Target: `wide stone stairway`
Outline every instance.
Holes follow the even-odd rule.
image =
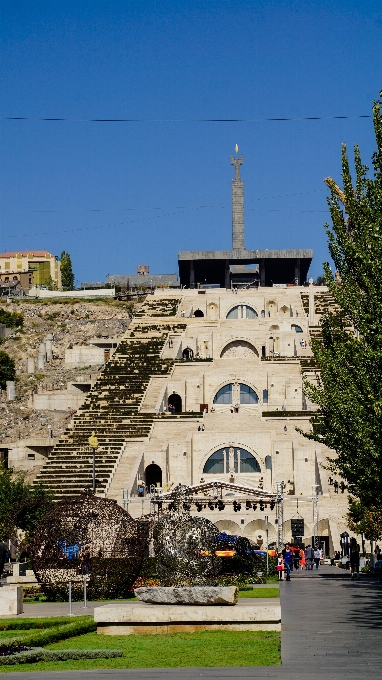
[[[168,306],[145,303],[138,319],[133,321],[113,356],[106,364],[88,397],[55,447],[35,481],[52,490],[58,499],[79,494],[92,486],[93,455],[88,445],[88,438],[94,430],[98,439],[99,447],[96,453],[96,494],[105,494],[124,450],[129,440],[149,437],[154,419],[165,415],[139,411],[151,378],[169,374],[174,364],[172,359],[160,358],[169,334],[181,334],[187,326],[180,323],[171,323],[164,317],[175,314],[179,300],[169,302]],[[163,319],[152,322],[147,317],[160,315]],[[196,417],[201,414],[186,413],[182,417]]]

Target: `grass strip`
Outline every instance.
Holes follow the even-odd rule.
[[[27,663],[20,666],[11,666],[1,667],[0,673],[16,671],[53,671],[127,668],[161,668],[265,666],[280,665],[280,633],[271,631],[205,631],[197,633],[181,633],[165,635],[143,635],[107,636],[90,633],[54,644],[48,649],[74,649],[101,650],[118,648],[123,651],[123,657],[108,659],[82,659],[66,661]]]
[[[241,598],[279,598],[280,594],[279,588],[254,588],[249,590],[239,590],[238,597]]]
[[[73,617],[65,616],[60,617],[32,618],[0,620],[0,631],[15,630],[46,629],[73,622]],[[76,617],[76,620],[84,620],[91,617],[82,616],[84,617]]]

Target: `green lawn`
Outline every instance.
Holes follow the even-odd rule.
[[[77,660],[58,662],[41,662],[0,668],[0,672],[79,670],[122,668],[208,667],[237,666],[267,666],[280,664],[280,636],[279,632],[219,631],[208,631],[197,633],[183,633],[164,635],[107,636],[90,633],[46,646],[51,649],[123,649],[123,657],[114,659]]]
[[[278,598],[280,594],[279,588],[254,588],[250,590],[240,590],[238,594],[238,598]]]

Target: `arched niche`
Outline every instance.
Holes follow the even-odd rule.
[[[218,305],[215,303],[209,303],[207,309],[207,314],[208,318],[212,320],[216,320],[219,318],[219,314]]]
[[[152,463],[146,467],[145,472],[145,481],[146,485],[149,490],[151,486],[162,486],[162,469],[156,464]]]
[[[256,348],[253,344],[246,340],[238,339],[239,340],[234,340],[228,343],[221,351],[220,358],[226,358],[245,359],[259,357],[258,352]]]
[[[182,411],[182,399],[180,395],[175,393],[172,393],[168,398],[168,407],[173,406],[174,408],[174,412],[177,413],[181,413]]]
[[[269,329],[271,333],[272,332],[275,332],[280,330],[280,329],[279,325],[271,325]]]
[[[225,532],[230,535],[241,535],[241,527],[235,522],[231,520],[223,519],[222,520],[218,520],[213,524],[218,528],[220,532]]]
[[[290,316],[290,307],[286,306],[288,305],[283,305],[279,310],[279,312],[285,316],[286,315]]]

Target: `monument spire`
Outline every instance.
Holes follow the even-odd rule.
[[[232,246],[233,250],[245,250],[244,241],[244,183],[240,176],[240,166],[243,162],[243,156],[236,157],[232,155],[231,158],[231,165],[234,165],[235,169],[235,176],[232,182]],[[236,143],[235,151],[238,153],[238,146]]]

